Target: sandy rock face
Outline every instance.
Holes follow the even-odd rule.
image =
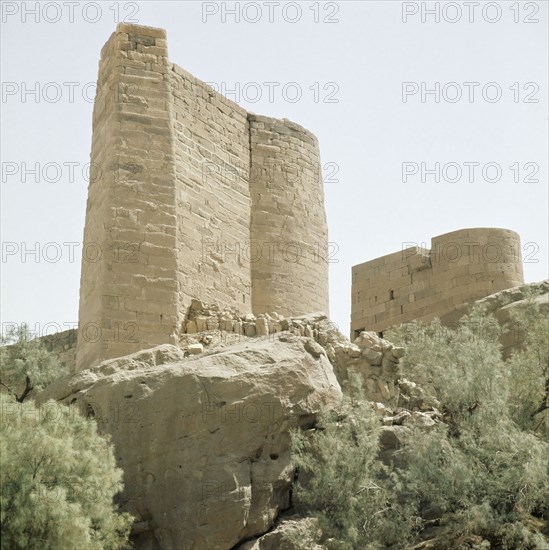
[[[125,471],[125,490],[121,499],[123,506],[138,518],[133,531],[135,547],[139,549],[228,549],[271,528],[278,513],[289,506],[289,489],[293,471],[290,462],[290,428],[311,425],[321,404],[336,406],[341,397],[341,390],[326,355],[311,339],[286,334],[244,342],[209,353],[186,357],[182,349],[165,345],[114,360],[55,382],[38,397],[40,401],[51,398],[76,407],[98,420],[102,432],[111,434],[119,466]]]

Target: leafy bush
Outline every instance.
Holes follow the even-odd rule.
[[[398,479],[393,479],[391,472],[377,457],[381,427],[378,415],[371,408],[363,397],[356,378],[351,378],[349,389],[351,396],[347,395],[339,412],[322,410],[315,433],[293,432],[292,439],[295,464],[298,468],[300,481],[294,489],[294,502],[298,510],[312,514],[318,519],[320,528],[325,536],[325,544],[334,549],[375,549],[382,543],[392,543],[409,540],[412,536],[416,522],[414,503],[399,501]]]
[[[549,548],[547,533],[549,514],[549,446],[539,429],[539,411],[547,406],[547,392],[546,318],[532,305],[516,315],[528,335],[523,349],[506,362],[502,358],[499,341],[500,329],[495,319],[476,309],[453,329],[444,327],[437,321],[430,324],[412,323],[389,334],[387,338],[406,348],[402,368],[406,376],[438,400],[444,422],[429,428],[409,427],[405,445],[400,451],[399,466],[386,467],[380,460],[378,452],[380,421],[363,397],[348,396],[339,416],[323,412],[320,429],[311,436],[297,433],[294,437],[295,462],[299,469],[299,480],[296,492],[298,509],[318,517],[327,547],[347,549],[405,548],[426,538],[433,538],[431,547],[444,549],[460,547],[522,549]]]
[[[133,519],[127,514],[118,514],[112,498],[122,490],[122,472],[116,465],[111,445],[107,439],[98,433],[95,421],[84,418],[77,409],[50,401],[38,407],[32,400],[32,392],[39,389],[64,373],[56,358],[45,349],[40,340],[31,339],[26,326],[2,338],[3,345],[0,349],[0,383],[5,391],[0,396],[0,470],[2,475],[0,501],[1,548],[10,550],[78,548],[86,550],[115,549],[125,546]]]
[[[32,391],[36,391],[67,373],[66,369],[61,366],[54,355],[48,352],[40,340],[31,338],[27,325],[21,325],[20,327],[11,329],[7,334],[0,337],[0,386],[21,403],[30,396]]]
[[[513,353],[508,362],[510,369],[510,377],[513,382],[513,390],[510,394],[509,404],[512,416],[521,427],[526,430],[533,430],[549,442],[549,316],[540,310],[539,304],[536,300],[536,294],[527,292],[528,306],[521,308],[514,308],[511,312],[511,319],[524,337],[523,345]]]
[[[121,548],[125,543],[132,521],[128,514],[118,514],[113,503],[113,496],[122,489],[122,471],[116,467],[115,459],[108,440],[98,434],[95,421],[84,418],[77,410],[50,401],[38,407],[30,400],[22,404],[15,401],[11,396],[0,395],[1,414],[0,431],[2,487],[0,502],[2,539],[1,549],[48,549],[74,548],[94,550]]]

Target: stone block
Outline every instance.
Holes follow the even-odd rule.
[[[191,344],[187,346],[187,352],[191,355],[197,355],[203,353],[204,349],[203,344],[201,343],[197,343],[195,344]]]

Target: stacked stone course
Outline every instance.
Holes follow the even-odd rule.
[[[364,330],[382,332],[393,326],[414,320],[427,321],[445,316],[469,303],[499,291],[524,283],[520,247],[520,236],[511,230],[488,228],[472,228],[459,230],[432,238],[431,249],[412,247],[352,267],[352,293],[351,338],[355,338]]]
[[[333,327],[336,326],[327,320],[327,316],[323,312],[313,313],[301,316],[286,317],[276,312],[261,313],[256,316],[252,313],[243,314],[235,309],[221,308],[216,304],[207,305],[197,300],[193,300],[186,322],[185,331],[180,337],[187,339],[198,333],[206,333],[212,331],[220,331],[251,338],[267,336],[283,332],[287,332],[299,336],[319,338],[319,323],[323,321]]]
[[[328,241],[322,189],[316,182],[321,181],[319,150],[317,138],[297,124],[250,114],[251,172],[250,186],[252,203],[251,216],[252,242],[269,244],[258,255],[252,266],[252,310],[256,313],[267,313],[274,310],[283,315],[302,314],[317,310],[327,311],[327,287],[326,258]]]
[[[234,310],[224,309],[215,304],[207,305],[194,299],[186,326],[186,333],[181,335],[180,345],[190,356],[247,340],[265,339],[274,340],[285,334],[311,339],[307,349],[313,354],[318,353],[325,354],[333,366],[337,378],[341,384],[348,380],[350,371],[358,374],[363,381],[365,393],[369,400],[395,404],[399,395],[397,377],[400,360],[403,356],[404,350],[379,337],[373,332],[362,332],[352,343],[341,333],[336,324],[330,321],[324,313],[320,312],[295,317],[286,317],[275,312],[256,315],[250,314],[242,315]]]
[[[99,167],[102,177],[90,182],[84,236],[84,250],[93,245],[100,251],[95,258],[83,256],[80,295],[79,326],[87,329],[77,348],[77,371],[97,364],[101,361],[165,343],[177,343],[185,328],[193,298],[245,313],[261,314],[276,311],[287,316],[328,309],[327,231],[317,138],[294,122],[252,115],[168,60],[165,30],[121,23],[102,49],[93,119],[92,164]]]

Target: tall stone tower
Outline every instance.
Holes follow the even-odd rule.
[[[84,236],[80,294],[77,371],[105,360],[164,343],[177,343],[193,298],[254,314],[274,311],[286,315],[298,315],[317,310],[328,312],[327,230],[317,138],[294,122],[252,115],[168,60],[165,30],[121,23],[102,49],[93,119],[92,162],[94,178],[90,178]]]

